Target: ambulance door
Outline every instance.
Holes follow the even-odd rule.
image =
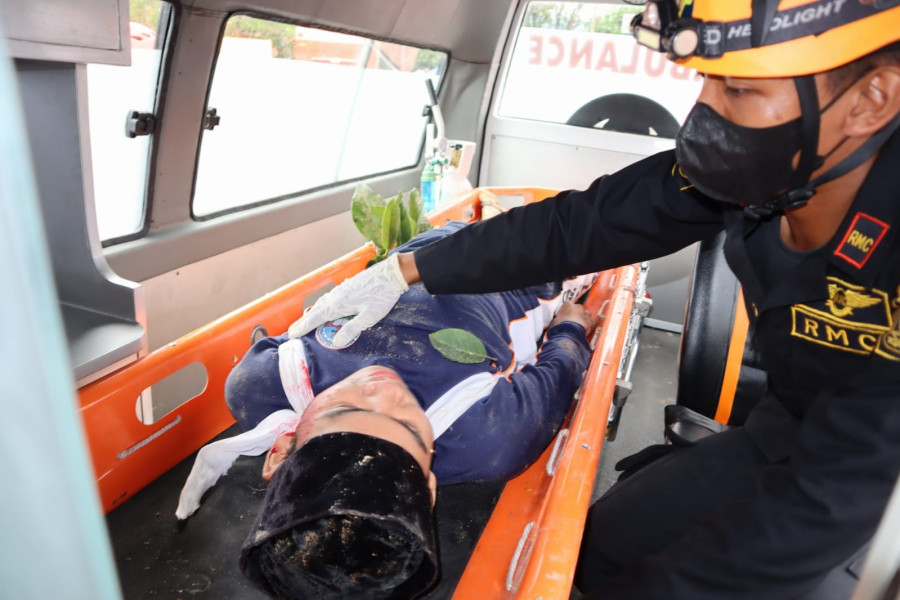
[[[557,2],[520,0],[501,59],[488,113],[479,185],[529,185],[582,190],[598,177],[615,171],[653,153],[672,148],[677,130],[699,93],[700,79],[695,73],[668,61],[664,56],[637,45],[630,34],[630,21],[643,7],[621,2]],[[650,323],[679,332],[694,249],[690,248],[652,263],[648,282],[654,305]]]

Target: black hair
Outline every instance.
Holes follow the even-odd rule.
[[[422,467],[405,449],[381,438],[349,432],[316,435],[287,456],[270,481],[260,511],[243,546],[239,569],[258,587],[275,597],[301,600],[410,600],[431,586],[438,574],[437,543],[433,517],[431,492]]]
[[[900,41],[897,41],[846,64],[826,72],[826,81],[831,90],[838,90],[859,79],[867,72],[875,68],[885,65],[900,65]]]
[[[260,587],[276,598],[319,600],[342,600],[349,597],[358,600],[381,600],[398,597],[398,592],[417,572],[427,559],[426,552],[402,525],[393,522],[352,515],[335,515],[309,521],[272,537],[250,551],[245,561],[245,568]],[[418,595],[418,588],[405,593]]]

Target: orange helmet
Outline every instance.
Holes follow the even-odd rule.
[[[894,42],[900,41],[900,0],[665,0],[650,0],[647,9],[631,24],[638,42],[669,54],[677,62],[702,73],[753,78],[796,77],[825,71],[841,66]]]

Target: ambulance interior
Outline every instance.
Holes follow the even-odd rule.
[[[577,188],[653,153],[669,148],[700,87],[699,76],[634,43],[628,25],[643,8],[635,2],[512,0],[105,0],[0,0],[0,130],[0,265],[2,313],[3,473],[0,598],[265,598],[240,574],[236,558],[265,490],[258,459],[242,458],[205,498],[199,514],[180,524],[174,516],[179,490],[201,445],[239,431],[221,399],[225,377],[255,340],[282,332],[323,292],[364,267],[375,252],[354,227],[349,201],[361,183],[387,198],[431,182],[422,173],[438,171],[429,218],[434,225],[486,217],[485,209],[540,201],[558,190]],[[739,425],[766,376],[754,362],[739,286],[721,256],[721,238],[649,262],[603,272],[584,302],[600,319],[590,366],[565,427],[535,465],[506,485],[466,484],[439,487],[436,511],[441,551],[441,579],[425,598],[578,598],[572,580],[584,516],[590,502],[615,481],[614,462],[664,437],[664,405],[684,405],[723,425]],[[900,499],[886,513],[854,599],[900,599]],[[700,434],[687,427],[674,432],[689,437]]]

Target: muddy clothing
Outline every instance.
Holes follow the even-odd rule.
[[[458,296],[431,296],[422,285],[412,285],[385,319],[364,332],[346,348],[334,349],[330,343],[342,320],[326,323],[303,337],[288,342],[287,335],[267,338],[255,344],[229,377],[226,386],[226,403],[243,428],[248,431],[273,412],[289,408],[283,363],[279,374],[279,348],[285,343],[302,345],[300,361],[308,372],[307,384],[313,396],[367,365],[382,365],[396,370],[426,411],[437,435],[433,471],[441,484],[478,480],[504,480],[519,473],[540,455],[560,426],[588,363],[590,351],[583,326],[570,322],[559,323],[546,331],[544,343],[538,348],[543,332],[564,300],[576,292],[572,282],[539,285],[504,293]],[[488,359],[472,365],[448,360],[430,343],[429,334],[447,328],[468,330],[483,343]],[[426,232],[411,242],[410,248],[419,247],[448,234],[443,229]]]
[[[831,242],[814,251],[798,253],[782,245],[777,226],[745,218],[743,210],[704,198],[678,173],[673,151],[656,155],[594,182],[587,190],[566,192],[536,205],[516,209],[415,252],[417,267],[428,290],[434,293],[482,292],[510,288],[659,257],[726,229],[725,258],[741,282],[758,347],[768,372],[769,392],[751,413],[740,435],[730,435],[714,444],[737,444],[713,453],[690,451],[678,457],[680,480],[664,487],[669,507],[699,507],[667,515],[672,526],[615,510],[620,503],[600,501],[591,508],[578,586],[606,600],[794,598],[811,589],[831,569],[859,549],[873,534],[900,471],[900,189],[895,165],[900,161],[900,133],[888,142]],[[717,463],[716,454],[747,466],[744,478],[707,476]],[[629,488],[656,490],[667,469],[655,467],[628,480]],[[598,524],[622,521],[635,516],[614,533]]]

